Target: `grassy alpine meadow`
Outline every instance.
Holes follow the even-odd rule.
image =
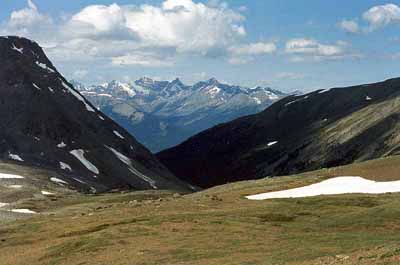
[[[229,184],[193,194],[179,195],[169,191],[121,193],[92,196],[69,194],[54,197],[54,204],[45,203],[38,199],[24,202],[26,207],[40,212],[32,217],[2,224],[0,231],[0,263],[5,265],[80,264],[118,265],[189,264],[219,265],[224,264],[250,265],[255,264],[294,264],[298,265],[321,264],[400,264],[400,194],[323,196],[298,199],[282,199],[259,201],[246,200],[245,196],[264,192],[282,190],[304,186],[337,176],[358,176],[377,181],[400,180],[400,157],[392,157],[358,164],[285,177]]]

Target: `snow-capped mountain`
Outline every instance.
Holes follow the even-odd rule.
[[[135,140],[127,131],[98,110],[88,101],[59,73],[38,44],[25,38],[13,37],[0,37],[0,96],[1,100],[0,109],[0,159],[51,171],[52,175],[46,181],[88,192],[100,192],[115,189],[134,189],[138,190],[179,188],[188,186],[178,180],[144,147]]]
[[[183,83],[178,79],[171,81],[158,81],[144,77],[130,84],[114,81],[108,83],[86,87],[75,81],[70,82],[99,109],[107,114],[134,135],[152,151],[156,152],[176,145],[197,133],[221,123],[227,122],[241,116],[253,114],[262,111],[276,101],[288,95],[267,87],[257,87],[251,88],[239,86],[224,84],[213,78],[209,80],[200,82],[190,86]]]

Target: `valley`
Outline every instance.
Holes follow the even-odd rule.
[[[398,228],[399,204],[399,194],[322,196],[309,198],[283,199],[260,201],[246,200],[245,196],[259,193],[300,187],[338,176],[361,176],[370,180],[383,181],[399,180],[400,160],[399,156],[382,159],[335,168],[305,173],[300,175],[235,183],[217,187],[196,194],[179,195],[175,192],[157,191],[119,193],[90,196],[75,194],[58,194],[52,202],[37,198],[28,200],[20,207],[28,207],[40,213],[18,221],[3,223],[0,232],[0,254],[3,264],[184,264],[287,264],[299,265],[308,264],[397,264],[400,258]]]
[[[75,88],[83,95],[97,108],[115,121],[133,135],[143,144],[153,152],[157,152],[174,146],[202,131],[221,123],[225,123],[242,116],[258,113],[277,101],[289,95],[280,91],[265,87],[258,86],[252,88],[235,85],[224,84],[214,78],[191,85],[186,85],[179,79],[168,81],[159,81],[144,77],[130,83],[125,83],[117,81],[113,81],[99,85],[86,86],[76,81],[71,81]]]
[[[400,5],[379,0],[347,1],[306,1],[271,0],[267,1],[171,0],[55,1],[19,0],[0,3],[0,265],[400,265],[400,64],[398,29],[400,18]]]

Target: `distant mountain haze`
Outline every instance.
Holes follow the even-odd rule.
[[[178,79],[171,81],[158,81],[144,77],[130,84],[117,81],[87,87],[75,81],[70,81],[90,102],[126,129],[151,150],[155,152],[177,145],[197,133],[212,127],[218,124],[227,122],[239,117],[260,112],[276,101],[288,95],[287,94],[267,87],[256,87],[252,88],[223,84],[214,78],[191,85],[185,85]]]

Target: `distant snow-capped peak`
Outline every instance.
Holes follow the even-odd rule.
[[[201,81],[191,86],[186,85],[178,78],[172,81],[157,81],[147,77],[143,77],[132,83],[125,83],[115,80],[108,83],[86,87],[72,80],[75,87],[84,94],[93,96],[93,93],[110,95],[119,99],[137,99],[139,105],[151,105],[151,109],[156,109],[162,105],[169,110],[176,104],[185,105],[191,105],[197,101],[199,105],[210,106],[215,106],[223,104],[228,104],[231,100],[236,105],[261,105],[268,104],[285,96],[285,93],[266,87],[257,86],[252,88],[241,86],[225,84],[214,78],[205,81]]]

